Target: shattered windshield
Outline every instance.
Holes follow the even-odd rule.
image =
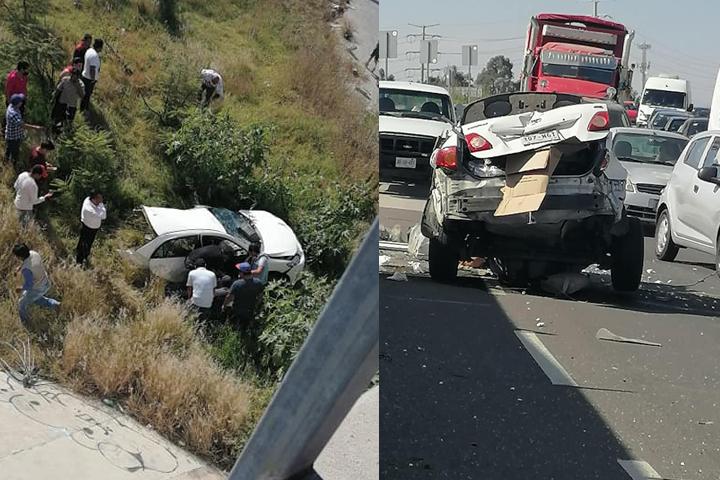
[[[450,100],[448,96],[434,93],[404,90],[388,89],[381,88],[380,92],[379,109],[381,114],[403,117],[407,117],[424,118],[434,120],[443,120],[450,119]]]
[[[260,240],[260,238],[251,220],[241,213],[222,208],[211,208],[210,211],[218,220],[223,226],[228,234],[235,236],[249,242],[256,242]]]
[[[643,163],[650,163],[670,165],[674,165],[689,140],[672,137],[665,137],[658,135],[650,135],[622,133],[615,136],[613,147],[613,151],[616,157],[622,161],[629,161]]]

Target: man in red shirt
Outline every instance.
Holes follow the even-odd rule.
[[[92,34],[86,33],[83,38],[76,46],[73,53],[72,59],[72,63],[74,64],[79,62],[81,64],[80,69],[81,71],[84,65],[85,53],[90,47],[92,43]]]
[[[9,73],[6,78],[5,87],[5,92],[6,106],[7,106],[12,95],[17,94],[23,94],[27,99],[27,85],[29,73],[29,62],[21,61],[17,64],[17,68]]]
[[[48,172],[57,170],[58,169],[47,161],[47,156],[49,152],[55,149],[55,145],[51,141],[47,141],[35,146],[31,149],[29,161],[29,169],[31,170],[36,165],[41,165],[43,168],[41,179],[36,182],[41,193],[46,193],[49,189]]]

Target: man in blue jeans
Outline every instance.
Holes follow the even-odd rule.
[[[24,244],[16,244],[13,248],[13,254],[24,262],[18,269],[22,274],[23,278],[23,285],[16,290],[22,294],[19,303],[19,313],[22,324],[27,325],[29,320],[29,314],[28,310],[31,305],[57,310],[60,306],[60,302],[54,299],[45,296],[50,288],[50,281],[40,256],[37,252],[31,250]]]

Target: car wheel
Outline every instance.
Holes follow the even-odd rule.
[[[434,238],[430,238],[429,243],[429,270],[431,278],[436,281],[443,282],[453,282],[457,277],[459,258],[458,252],[449,245]]]
[[[615,238],[613,244],[611,254],[611,279],[613,287],[616,291],[627,292],[636,291],[640,284],[643,270],[644,252],[644,239],[641,222],[636,218],[628,218],[629,227],[625,235]]]
[[[655,253],[657,258],[664,261],[672,262],[678,254],[679,248],[672,240],[671,230],[669,218],[668,210],[663,210],[660,215],[656,224],[655,241]]]

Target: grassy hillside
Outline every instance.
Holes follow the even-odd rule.
[[[53,186],[63,192],[39,212],[50,220],[48,231],[20,232],[11,203],[13,173],[7,165],[0,168],[0,256],[8,288],[0,293],[0,339],[15,344],[29,337],[46,375],[85,393],[114,399],[132,414],[222,466],[230,465],[272,392],[273,383],[283,374],[327,298],[376,210],[376,120],[350,92],[351,67],[341,58],[339,41],[329,28],[330,8],[326,0],[185,0],[144,0],[84,1],[78,10],[70,0],[6,0],[0,3],[6,14],[0,22],[0,69],[9,71],[21,56],[32,61],[28,121],[46,125],[51,87],[79,37],[86,31],[106,40],[101,73],[88,120],[76,119],[74,130],[59,138],[54,160],[60,168]],[[307,274],[296,288],[273,284],[256,326],[241,332],[222,325],[198,326],[177,301],[165,299],[163,283],[125,263],[117,251],[142,241],[142,227],[132,210],[142,204],[184,208],[197,202],[228,207],[266,209],[285,219],[295,230],[308,256]],[[29,330],[22,327],[15,313],[15,262],[8,251],[17,240],[26,241],[48,259],[57,296],[64,304],[58,319],[39,311]],[[99,185],[105,190],[110,215],[94,249],[93,269],[81,270],[72,264],[80,203],[88,188]],[[215,67],[224,77],[226,98],[209,113],[196,109],[199,69]],[[3,343],[0,356],[14,362],[12,351]]]

